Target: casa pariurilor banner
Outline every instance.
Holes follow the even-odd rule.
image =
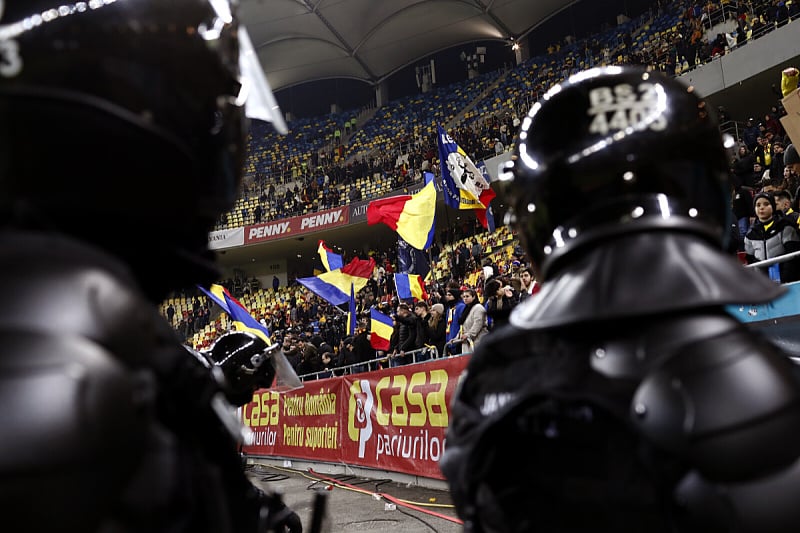
[[[248,455],[281,457],[364,466],[433,478],[443,479],[438,463],[446,447],[446,431],[450,418],[449,406],[459,378],[470,358],[466,356],[448,358],[372,372],[305,382],[302,388],[283,393],[267,390],[256,391],[252,402],[242,408],[243,421],[253,432],[253,443],[242,448]]]

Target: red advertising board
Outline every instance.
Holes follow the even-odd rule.
[[[247,454],[286,457],[351,464],[441,479],[438,463],[446,446],[446,431],[450,418],[450,403],[460,375],[468,361],[469,357],[455,357],[379,371],[309,382],[302,389],[282,394],[264,390],[256,392],[253,402],[243,408],[243,420],[255,432],[254,444],[243,447]]]
[[[309,233],[326,230],[349,223],[349,207],[344,206],[339,208],[276,221],[248,226],[245,228],[244,245],[252,244],[292,237]]]
[[[330,378],[306,383],[302,388],[292,391],[280,393],[267,390],[261,390],[256,392],[251,403],[244,406],[242,414],[245,425],[249,426],[253,432],[253,445],[244,447],[244,453],[315,459],[322,461],[339,461],[343,412],[343,386],[341,378]]]

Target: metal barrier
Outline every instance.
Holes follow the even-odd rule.
[[[360,373],[381,368],[381,365],[387,364],[391,365],[391,361],[400,357],[399,355],[387,355],[389,354],[362,362],[352,364],[321,371],[305,374],[298,376],[302,381],[321,379],[329,377]],[[412,364],[421,363],[433,359],[437,359],[441,356],[435,346],[427,346],[403,353],[405,357],[411,356],[411,360],[408,364]],[[420,358],[424,354],[429,355],[424,359]]]
[[[450,352],[450,347],[460,345],[466,344],[468,351],[464,351],[463,346],[460,354],[450,354],[453,355],[466,355],[470,354],[474,352],[474,341],[468,338],[466,339],[454,339],[448,342],[445,346],[445,352],[446,354]]]
[[[768,259],[757,262],[751,264],[745,265],[746,268],[767,267],[775,264],[784,262],[795,258],[800,257],[800,251],[796,251],[773,258]]]

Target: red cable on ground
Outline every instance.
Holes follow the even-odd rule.
[[[384,498],[395,504],[433,516],[447,520],[458,524],[463,525],[463,521],[457,518],[448,516],[443,514],[428,510],[403,501],[390,495],[383,493],[378,493]]]
[[[439,518],[463,525],[463,521],[457,518],[446,515],[425,509],[403,501],[395,497],[385,493],[377,492],[380,496],[391,502],[404,507]],[[362,488],[339,481],[339,480],[322,475],[313,471],[313,469],[309,468],[308,472],[322,479],[335,485],[337,484],[361,492],[370,493]]]

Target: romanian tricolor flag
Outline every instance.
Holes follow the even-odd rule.
[[[485,229],[489,226],[486,217],[486,211],[491,201],[495,197],[495,193],[481,171],[476,166],[467,155],[444,130],[441,126],[437,126],[438,133],[437,137],[440,162],[441,166],[442,182],[445,201],[449,207],[462,210],[471,209],[476,210],[476,216]]]
[[[211,286],[209,290],[199,287],[205,294],[221,307],[229,315],[236,330],[250,332],[265,341],[268,346],[272,344],[268,329],[255,319],[243,305],[231,295],[224,287],[215,284]]]
[[[368,204],[367,213],[367,220],[369,225],[384,223],[398,233],[405,241],[418,250],[424,250],[430,247],[433,241],[435,228],[435,215],[436,193],[432,174],[426,172],[426,184],[416,195],[401,195],[372,201]]]
[[[427,300],[428,298],[423,278],[419,275],[414,274],[396,273],[394,279],[398,298],[401,300],[413,298],[420,300]]]
[[[390,346],[390,340],[394,327],[392,318],[374,309],[371,309],[371,329],[370,342],[371,346],[377,350],[388,351]]]
[[[235,329],[239,331],[247,331],[257,336],[266,342],[268,346],[272,344],[267,328],[259,322],[236,300],[226,294],[225,296],[229,307],[229,313]]]
[[[297,279],[298,282],[333,305],[340,305],[348,302],[351,285],[356,293],[364,287],[373,273],[375,266],[374,259],[363,260],[356,258],[342,268],[323,273],[317,276]]]
[[[318,253],[322,263],[325,268],[325,271],[340,269],[344,266],[342,255],[334,253],[331,249],[326,246],[323,240],[319,240],[318,245]]]
[[[226,313],[230,315],[229,308],[225,296],[226,294],[232,298],[226,289],[222,286],[214,283],[208,290],[199,285],[197,287],[211,299],[215,303],[221,307]]]

